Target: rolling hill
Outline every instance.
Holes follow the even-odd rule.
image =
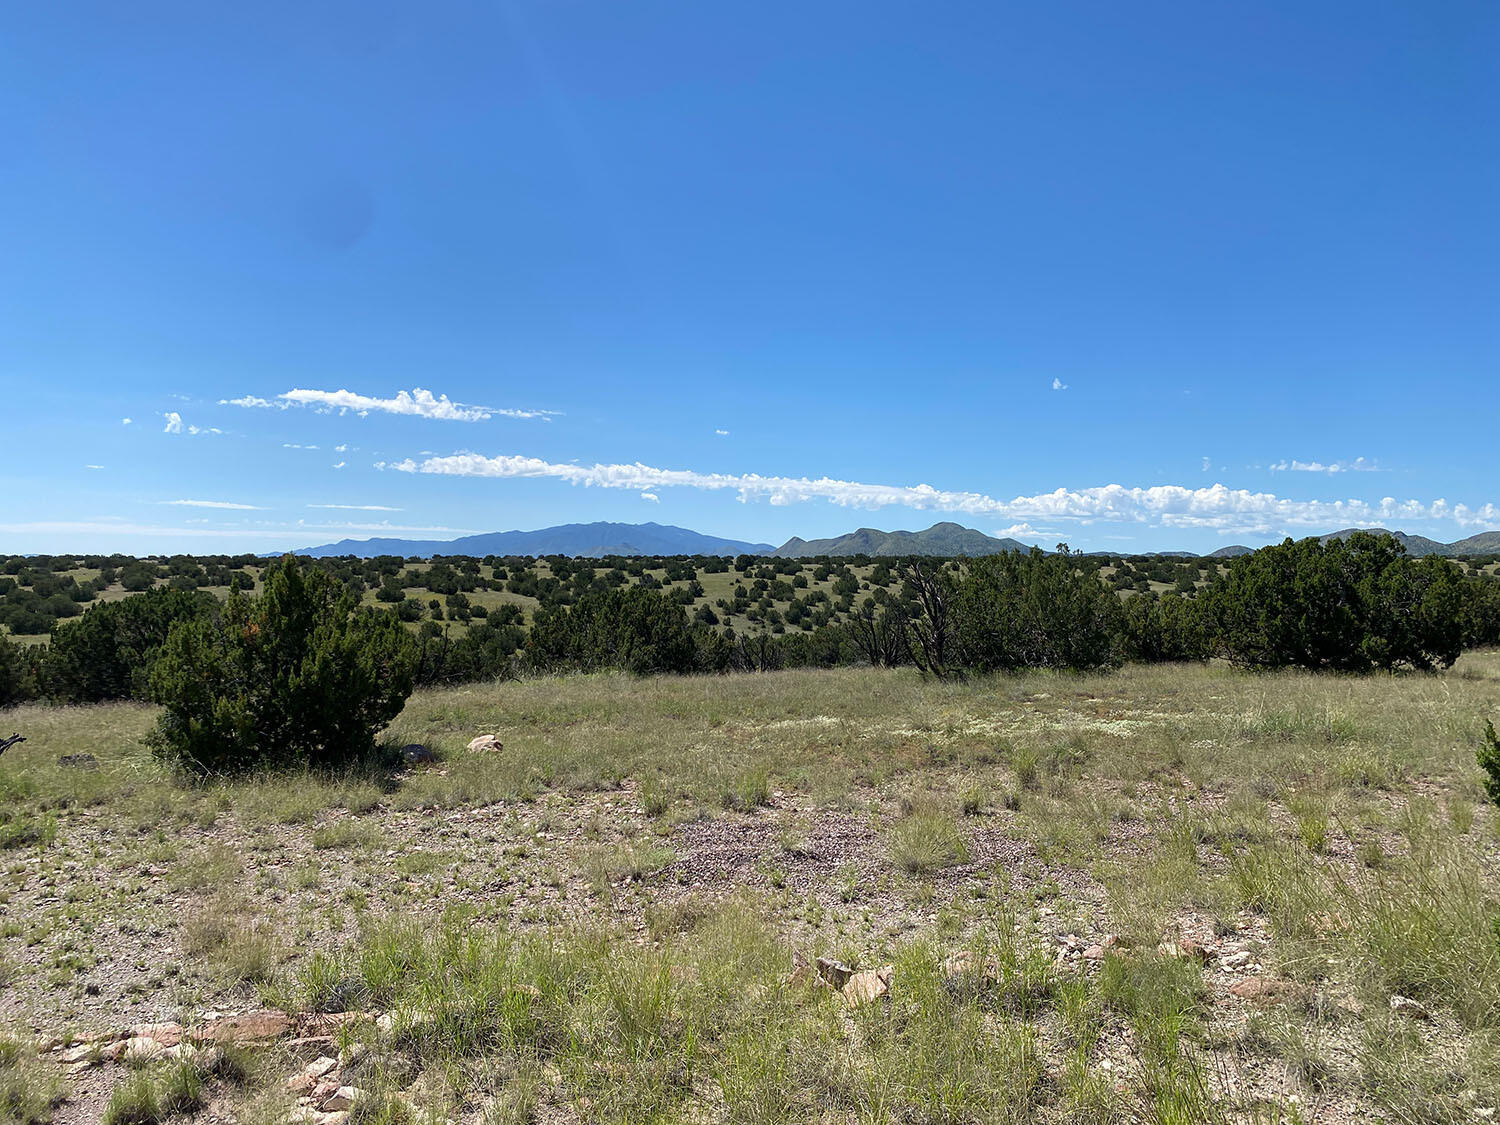
[[[998,539],[951,522],[940,522],[921,532],[900,531],[886,532],[865,527],[835,538],[807,541],[795,536],[773,552],[774,556],[788,558],[822,555],[835,556],[867,555],[873,557],[895,557],[915,555],[946,556],[977,556],[995,554],[1011,550],[1029,551],[1029,546],[1011,538]]]
[[[426,557],[434,555],[469,555],[479,557],[489,555],[601,557],[609,555],[712,555],[771,554],[772,546],[716,537],[672,525],[597,522],[584,524],[570,524],[528,531],[518,530],[471,535],[452,540],[413,540],[389,538],[351,539],[297,550],[293,553],[313,557],[397,555],[405,557]]]

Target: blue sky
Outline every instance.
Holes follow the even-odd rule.
[[[1500,527],[1500,217],[1500,8],[1491,1],[1225,4],[1053,0],[1045,4],[588,2],[160,4],[147,1],[14,7],[0,39],[0,379],[10,419],[0,471],[0,550],[261,551],[384,533],[424,538],[597,519],[664,522],[765,542],[952,520],[1031,541],[1109,550],[1202,549],[1377,522],[1446,540]]]

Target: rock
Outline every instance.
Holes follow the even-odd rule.
[[[1168,957],[1195,960],[1206,962],[1209,955],[1208,951],[1198,942],[1188,937],[1178,942],[1165,941],[1159,944],[1157,948],[1158,952]]]
[[[849,966],[827,957],[819,957],[816,961],[816,969],[819,976],[830,985],[836,989],[842,990],[853,974],[853,970]]]
[[[412,765],[429,764],[438,760],[437,754],[425,745],[413,742],[402,747],[400,752],[405,764]]]
[[[1234,970],[1249,964],[1252,959],[1252,954],[1244,950],[1240,950],[1219,958],[1219,966],[1224,970]]]
[[[94,1049],[91,1044],[83,1043],[63,1050],[57,1060],[64,1064],[72,1064],[80,1062],[88,1058]]]
[[[301,1095],[310,1094],[316,1082],[315,1078],[305,1073],[299,1073],[287,1079],[286,1087],[289,1092]]]
[[[139,1025],[129,1028],[129,1037],[145,1037],[153,1039],[160,1043],[164,1047],[171,1047],[176,1045],[181,1041],[183,1030],[180,1025],[173,1023]]]
[[[303,1073],[314,1079],[321,1079],[338,1066],[338,1061],[334,1058],[327,1056],[321,1056],[308,1064],[304,1069]]]
[[[888,994],[893,973],[893,966],[885,966],[878,970],[868,970],[853,974],[849,977],[842,990],[851,1007],[870,1002]]]
[[[492,734],[484,734],[475,738],[468,744],[467,749],[471,752],[499,752],[503,750],[503,745],[498,737]]]
[[[962,950],[954,953],[945,958],[942,967],[943,976],[949,980],[968,974],[974,970],[976,963],[973,953],[967,950]]]
[[[205,1024],[198,1034],[198,1038],[218,1042],[250,1042],[280,1038],[288,1033],[292,1027],[290,1018],[280,1011],[263,1010],[225,1018]]]
[[[1071,952],[1078,949],[1082,942],[1075,933],[1065,933],[1057,936],[1055,940],[1065,951]]]
[[[166,1048],[156,1040],[149,1037],[135,1036],[126,1040],[121,1058],[127,1063],[142,1063],[152,1061],[161,1058],[165,1054]]]
[[[1294,996],[1299,990],[1292,982],[1268,977],[1252,977],[1232,985],[1228,990],[1232,995],[1252,1003],[1269,1006],[1285,1002]]]
[[[346,1109],[337,1111],[317,1113],[313,1119],[313,1125],[345,1125],[351,1114]]]
[[[1389,1000],[1389,1008],[1394,1013],[1399,1013],[1415,1019],[1424,1020],[1431,1020],[1431,1013],[1421,1004],[1416,1000],[1394,993]]]
[[[57,760],[59,766],[87,770],[96,770],[98,766],[97,760],[92,754],[82,753],[64,755],[60,756]]]
[[[1083,950],[1082,957],[1087,960],[1092,961],[1103,961],[1107,954],[1106,947],[1101,944],[1095,944],[1089,946]]]
[[[362,1096],[362,1091],[358,1088],[350,1086],[341,1086],[319,1106],[324,1112],[347,1110]]]
[[[117,1062],[123,1057],[128,1040],[122,1039],[105,1045],[100,1051],[100,1058],[106,1061]]]

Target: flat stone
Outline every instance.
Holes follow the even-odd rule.
[[[503,750],[503,745],[500,739],[492,734],[484,734],[475,738],[468,743],[467,748],[470,752],[499,752]]]
[[[1266,977],[1252,977],[1232,985],[1228,990],[1232,995],[1252,1003],[1263,1005],[1273,1005],[1285,1002],[1297,994],[1301,990],[1296,985],[1289,981]]]
[[[314,1079],[321,1079],[338,1066],[337,1059],[327,1056],[322,1056],[307,1064],[303,1073]]]
[[[325,1112],[348,1110],[362,1095],[362,1091],[358,1088],[350,1086],[341,1086],[331,1095],[321,1102],[320,1107]]]
[[[226,1018],[206,1024],[198,1034],[199,1038],[220,1042],[246,1042],[279,1038],[287,1034],[291,1028],[291,1020],[282,1012],[271,1010],[263,1010]]]
[[[135,1036],[125,1041],[125,1045],[122,1055],[123,1060],[128,1063],[146,1062],[155,1060],[164,1056],[167,1049],[155,1039],[149,1037]]]
[[[893,976],[893,966],[886,966],[878,970],[868,970],[851,975],[842,990],[851,1007],[870,1002],[888,994],[890,990],[890,982]]]
[[[144,1037],[154,1039],[165,1047],[170,1047],[179,1043],[182,1037],[183,1031],[180,1025],[173,1023],[151,1024],[137,1025],[129,1029],[129,1037]]]

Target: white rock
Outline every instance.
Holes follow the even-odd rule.
[[[1397,994],[1393,994],[1388,1002],[1391,1012],[1399,1012],[1416,1019],[1426,1020],[1431,1018],[1430,1012],[1420,1003],[1410,998]]]

